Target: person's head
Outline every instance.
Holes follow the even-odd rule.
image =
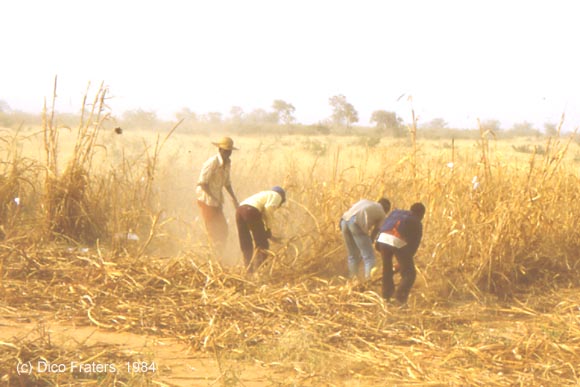
[[[232,150],[225,149],[221,148],[219,148],[219,152],[223,160],[225,161],[229,160],[232,153]]]
[[[278,186],[275,186],[270,190],[276,192],[281,196],[282,200],[281,205],[286,201],[286,193],[284,189],[282,187]]]
[[[220,154],[224,160],[229,160],[233,150],[237,150],[239,148],[234,147],[234,143],[232,139],[229,137],[224,137],[222,138],[216,142],[212,142],[212,144],[217,146]]]
[[[385,198],[382,198],[378,200],[378,202],[382,207],[385,213],[387,213],[390,211],[391,205],[390,201],[389,200]]]
[[[425,206],[421,203],[417,202],[418,203],[415,203],[411,206],[410,211],[421,220],[422,220],[426,211],[426,210]]]

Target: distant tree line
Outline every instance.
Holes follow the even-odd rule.
[[[288,102],[280,99],[275,99],[269,109],[255,109],[247,113],[240,106],[233,106],[227,115],[220,112],[197,113],[186,106],[174,114],[175,120],[184,120],[178,130],[182,132],[199,133],[231,132],[235,133],[326,134],[358,134],[379,137],[386,136],[400,138],[408,136],[408,124],[394,112],[384,109],[372,111],[370,122],[373,126],[354,126],[359,120],[358,113],[354,106],[348,102],[344,95],[335,95],[328,100],[331,110],[331,116],[313,125],[304,125],[296,122],[294,105]],[[418,124],[417,137],[422,138],[440,139],[453,138],[479,138],[482,130],[498,138],[553,136],[557,134],[557,125],[549,122],[545,123],[543,132],[527,121],[520,122],[507,129],[502,129],[499,120],[490,119],[479,122],[479,127],[467,129],[463,128],[451,128],[443,118],[435,118],[427,122]],[[121,127],[125,129],[153,130],[172,126],[173,122],[167,122],[159,117],[155,111],[136,109],[123,112],[120,116],[112,116],[110,127]],[[0,100],[0,127],[13,128],[41,125],[41,114],[33,114],[11,109],[5,101]],[[73,128],[79,123],[80,116],[71,113],[58,113],[56,125]]]

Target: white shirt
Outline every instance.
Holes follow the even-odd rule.
[[[220,153],[212,157],[205,162],[200,173],[196,190],[198,200],[204,202],[206,205],[214,207],[221,207],[224,202],[223,187],[231,185],[230,177],[231,163],[229,160],[226,164],[222,158]],[[207,184],[207,188],[211,196],[199,185],[202,184]]]

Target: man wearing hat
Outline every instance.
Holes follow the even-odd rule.
[[[236,222],[238,230],[240,246],[243,253],[245,263],[249,272],[255,271],[264,261],[269,245],[268,239],[273,239],[271,231],[271,227],[273,219],[273,213],[286,201],[286,194],[283,188],[276,186],[269,190],[263,191],[253,195],[242,202],[236,211]]]
[[[235,207],[238,208],[238,202],[231,185],[230,175],[231,165],[230,157],[233,150],[238,150],[234,146],[233,140],[229,137],[224,137],[217,142],[211,142],[218,147],[218,154],[207,160],[203,165],[198,181],[196,191],[197,195],[197,199],[206,228],[212,243],[219,253],[223,252],[227,240],[228,232],[228,226],[223,211],[224,197],[222,188],[225,188],[231,197]]]

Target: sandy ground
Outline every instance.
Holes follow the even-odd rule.
[[[75,327],[58,322],[49,322],[35,323],[10,320],[0,317],[0,342],[13,343],[24,339],[28,341],[38,338],[41,334],[41,328],[50,335],[50,341],[61,348],[75,348],[81,344],[87,346],[99,345],[112,346],[125,353],[130,354],[135,358],[139,358],[138,354],[143,354],[143,358],[155,362],[157,367],[153,380],[171,386],[182,387],[221,385],[220,381],[224,375],[216,358],[211,358],[204,354],[193,353],[187,346],[174,339],[139,335],[126,332],[113,332],[90,326]],[[243,364],[243,370],[237,377],[242,385],[250,387],[260,387],[269,385],[266,377],[267,371],[259,366],[250,364]]]

